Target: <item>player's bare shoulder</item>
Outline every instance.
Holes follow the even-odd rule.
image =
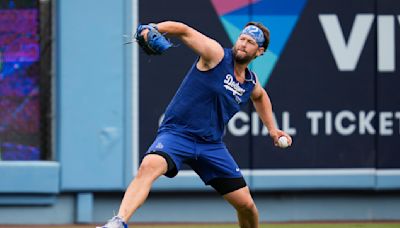
[[[208,49],[205,53],[204,55],[200,55],[200,58],[196,66],[199,70],[204,71],[212,69],[218,65],[222,60],[224,57],[224,50],[222,46],[216,41],[213,39],[207,37],[207,45],[206,49]]]
[[[222,46],[214,39],[202,33],[191,27],[186,26],[185,35],[181,37],[185,44],[193,50],[198,54],[200,58],[197,65],[198,69],[203,71],[208,70],[213,68],[223,59],[224,55],[224,50]]]

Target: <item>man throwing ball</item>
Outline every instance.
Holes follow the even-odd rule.
[[[240,110],[240,106],[251,99],[257,112],[263,123],[267,127],[275,145],[279,146],[279,138],[283,136],[287,138],[287,145],[291,146],[292,140],[288,134],[276,128],[273,118],[271,102],[266,92],[259,83],[255,74],[247,68],[250,62],[264,53],[269,45],[269,31],[261,23],[249,22],[244,28],[232,49],[224,48],[217,42],[183,23],[168,21],[160,23],[139,26],[136,37],[140,45],[147,54],[161,54],[172,45],[162,34],[178,37],[187,46],[199,56],[186,75],[174,97],[166,109],[164,119],[158,130],[157,136],[147,152],[139,168],[138,173],[126,191],[117,216],[113,217],[103,228],[109,228],[113,227],[124,228],[133,214],[145,202],[153,182],[162,175],[172,178],[178,173],[184,163],[188,164],[199,176],[206,185],[210,185],[227,201],[236,209],[240,227],[245,228],[258,228],[258,212],[249,190],[237,164],[222,141],[225,127],[234,114]]]

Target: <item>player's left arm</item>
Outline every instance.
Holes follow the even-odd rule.
[[[267,93],[264,88],[262,88],[258,81],[257,82],[253,90],[251,95],[251,99],[256,110],[259,116],[263,123],[267,128],[271,137],[273,140],[275,145],[278,145],[278,141],[279,137],[284,136],[286,136],[288,140],[288,144],[291,145],[292,143],[292,139],[288,134],[283,131],[279,130],[275,125],[274,119],[272,111],[272,105],[269,97]]]
[[[169,36],[174,36],[182,40],[184,44],[193,50],[196,54],[200,56],[199,61],[197,65],[202,71],[208,70],[213,68],[223,59],[224,55],[224,50],[222,46],[215,40],[205,35],[185,24],[180,22],[170,21],[165,21],[153,25],[156,25],[158,31],[162,34],[166,34]],[[147,38],[148,29],[142,31],[143,36]]]

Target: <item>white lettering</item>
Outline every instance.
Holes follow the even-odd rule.
[[[320,111],[309,111],[306,113],[306,117],[309,119],[311,119],[311,134],[314,135],[318,135],[318,120],[322,118],[323,117],[323,113]]]
[[[234,81],[232,75],[228,74],[227,76],[226,74],[226,79],[224,81],[225,85],[224,86],[227,90],[231,91],[233,95],[237,95],[241,96],[243,95],[245,91],[244,89],[240,87],[239,83]]]
[[[374,18],[374,14],[357,14],[348,39],[348,42],[346,43],[337,15],[329,14],[323,14],[318,16],[334,58],[336,63],[339,70],[344,71],[352,71],[355,69],[364,46],[373,22]]]
[[[332,112],[328,111],[325,114],[325,131],[326,135],[331,135],[332,133]]]
[[[379,118],[379,129],[380,135],[385,136],[389,136],[393,134],[393,129],[391,128],[393,125],[393,121],[391,120],[393,117],[393,113],[391,112],[381,112]]]
[[[268,135],[268,130],[261,122],[257,112],[251,112],[251,125],[250,122],[250,118],[247,112],[240,111],[234,115],[228,123],[227,128],[230,133],[234,136],[243,136],[249,133],[251,126],[251,134],[254,136],[260,135],[260,127],[261,129],[261,135],[264,136]],[[282,112],[282,124],[283,128],[282,130],[291,135],[296,135],[296,129],[290,126],[290,116],[289,112]],[[273,112],[273,120],[276,127],[279,128],[276,118],[275,114]]]
[[[377,19],[378,27],[377,25],[378,33],[378,39],[377,37],[378,45],[378,70],[381,72],[391,72],[395,71],[395,50],[396,52],[395,45],[395,20],[394,16],[390,15],[379,15]]]
[[[386,111],[377,113],[375,110],[365,111],[360,111],[357,113],[347,110],[343,110],[336,113],[329,111],[306,111],[306,118],[310,120],[310,134],[314,136],[322,134],[329,136],[335,132],[340,135],[347,136],[357,133],[360,135],[374,135],[378,133],[382,136],[390,136],[395,133],[400,135],[400,111],[390,112]],[[262,122],[257,113],[257,112],[248,113],[240,110],[237,114],[232,117],[227,126],[227,131],[231,133],[233,136],[240,137],[250,134],[254,136],[266,136],[269,134],[268,130]],[[278,123],[275,113],[273,113],[273,120],[277,129],[281,123],[282,130],[291,135],[297,135],[297,128],[292,123],[290,117],[290,112],[284,110],[281,114],[281,122]],[[165,115],[162,114],[159,119],[159,123],[160,125]],[[398,130],[394,130],[396,124],[398,124]]]
[[[285,132],[290,135],[295,135],[296,133],[296,129],[292,127],[290,127],[290,113],[286,111],[282,113],[282,130]]]
[[[335,127],[338,133],[342,135],[349,135],[353,133],[356,127],[355,124],[349,124],[346,128],[343,124],[343,120],[346,119],[347,119],[352,122],[356,119],[355,115],[352,112],[345,110],[338,113],[335,118]]]
[[[369,111],[366,115],[366,112],[364,111],[360,111],[359,116],[359,131],[360,135],[363,135],[367,133],[372,135],[375,134],[375,130],[373,126],[372,127],[371,122],[375,115],[375,111]]]
[[[252,131],[252,135],[254,136],[259,135],[259,132],[260,120],[258,115],[257,112],[252,112],[252,119],[251,117],[252,123],[252,127],[251,125]]]
[[[237,112],[228,123],[228,129],[231,134],[235,136],[243,136],[247,134],[250,128],[248,124],[249,120],[249,116],[245,112],[241,111]],[[236,123],[239,120],[241,120],[244,124],[239,128]]]
[[[241,111],[237,112],[228,123],[227,128],[228,132],[235,136],[243,136],[249,133],[251,131],[252,136],[256,136],[260,135],[265,136],[269,134],[268,130],[262,122],[258,116],[257,112],[252,112],[250,117],[248,113]],[[296,135],[297,129],[291,126],[290,125],[290,116],[289,112],[282,112],[282,126],[284,126],[282,130],[286,132],[291,135]],[[275,125],[279,130],[279,126],[275,115],[273,112],[273,120]]]

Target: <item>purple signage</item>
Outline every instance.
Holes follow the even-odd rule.
[[[39,12],[36,1],[32,1],[33,7],[20,9],[11,4],[5,9],[0,9],[0,156],[0,160],[39,160],[41,156],[40,151],[40,103],[39,96],[40,88],[39,84],[40,70]]]

